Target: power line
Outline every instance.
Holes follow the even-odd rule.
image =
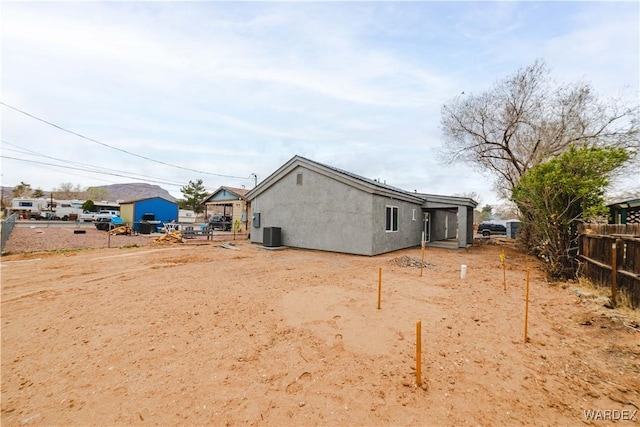
[[[219,174],[192,169],[177,165],[175,165],[157,160],[122,149],[118,148],[83,135],[33,115],[16,107],[10,105],[4,102],[0,101],[0,104],[34,119],[49,125],[63,131],[89,141],[120,152],[146,160],[167,166],[202,174],[215,176],[234,179],[249,179],[252,177],[242,177],[229,175]]]
[[[0,140],[3,144],[19,148],[19,150],[6,149],[3,151],[14,151],[22,154],[33,155],[76,165],[91,168],[93,170],[86,169],[85,171],[89,172],[109,175],[111,172],[101,172],[104,171],[110,171],[125,174],[129,174],[126,178],[137,179],[141,179],[141,178],[159,181],[163,181],[168,183],[172,181],[159,178],[140,174],[130,173],[126,171],[115,169],[102,167],[79,162],[62,159],[50,156],[28,149],[19,146],[11,143],[1,138]],[[179,183],[174,181],[172,185],[184,185],[183,183]],[[60,167],[64,167],[61,164]],[[24,161],[29,161],[25,159]]]
[[[138,180],[141,181],[145,181],[145,179],[121,174],[105,172],[97,172],[91,169],[75,167],[66,165],[59,165],[51,163],[43,162],[32,160],[23,159],[2,155],[0,155],[0,158],[13,160],[36,164],[56,167],[77,170],[87,172],[96,173],[115,176]],[[179,187],[183,185],[165,181],[146,179],[146,181],[166,185],[175,186]]]

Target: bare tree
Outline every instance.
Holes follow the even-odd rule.
[[[573,145],[584,146],[614,146],[629,149],[634,153],[638,148],[638,106],[626,107],[621,98],[602,100],[596,96],[590,84],[582,82],[563,85],[557,85],[552,81],[548,67],[543,60],[536,60],[533,64],[498,82],[489,90],[479,95],[463,95],[443,106],[441,120],[445,141],[446,157],[451,161],[466,161],[497,176],[496,187],[502,197],[508,198],[524,173],[533,167],[560,155]]]
[[[494,212],[502,219],[514,219],[519,217],[520,213],[515,203],[511,201],[507,201],[493,207]]]
[[[454,196],[468,198],[474,200],[478,205],[482,203],[482,196],[476,192],[464,192],[462,193],[455,193]]]
[[[85,198],[95,201],[98,201],[107,200],[108,196],[108,192],[105,188],[99,187],[88,187],[85,193]]]
[[[55,198],[66,200],[71,199],[76,199],[84,195],[86,190],[79,184],[74,186],[71,182],[60,183],[58,188],[54,189],[53,193]]]

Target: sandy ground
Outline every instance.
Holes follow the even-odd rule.
[[[208,241],[154,247],[147,236],[136,248],[127,243],[118,248],[15,254],[2,257],[1,421],[3,426],[40,425],[470,425],[640,425],[640,335],[636,314],[607,309],[587,292],[574,290],[575,284],[548,284],[533,261],[507,246],[489,245],[460,250],[427,248],[422,278],[419,269],[420,248],[371,257],[289,249],[265,250],[242,239],[235,242],[236,251]],[[524,343],[525,266],[531,266],[528,342]],[[416,384],[416,321],[421,320],[421,385]],[[499,254],[506,249],[506,292]],[[379,267],[382,271],[381,309],[377,308]],[[460,264],[467,264],[467,278],[460,279]]]

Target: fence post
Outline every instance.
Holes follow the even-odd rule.
[[[615,306],[617,302],[617,247],[618,239],[612,243],[612,254],[611,265],[612,269],[611,274],[611,289],[613,305]]]

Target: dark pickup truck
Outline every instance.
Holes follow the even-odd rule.
[[[490,222],[482,222],[478,227],[478,234],[482,234],[484,236],[489,236],[493,234],[502,234],[506,235],[506,226],[502,224]]]
[[[214,215],[209,218],[209,227],[212,229],[221,229],[224,231],[230,231],[232,226],[231,216]]]

